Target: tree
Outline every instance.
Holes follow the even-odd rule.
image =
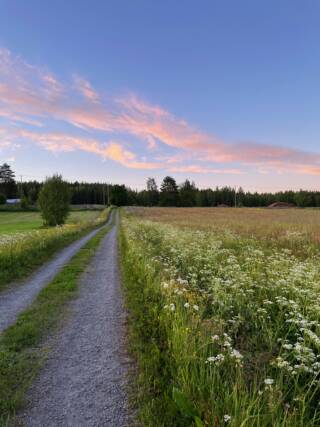
[[[6,204],[6,196],[4,194],[0,193],[0,205],[2,205]]]
[[[162,206],[177,206],[178,204],[178,188],[176,182],[172,177],[168,176],[163,179],[162,185],[161,183],[160,204]]]
[[[300,191],[296,193],[294,199],[297,206],[302,207],[308,207],[312,206],[312,202],[313,202],[311,193],[306,191],[300,190]]]
[[[10,166],[6,163],[4,163],[4,164],[0,166],[0,191],[5,194],[6,198],[11,198],[15,196],[16,194],[16,190],[15,175]]]
[[[65,224],[64,223],[70,211],[70,193],[68,184],[64,181],[60,175],[55,175],[46,180],[40,192],[38,201],[41,210],[41,214],[44,220],[45,225],[53,226]]]
[[[183,183],[181,184],[179,189],[180,199],[180,206],[189,207],[195,206],[196,204],[196,192],[197,190],[193,181],[192,184],[188,179]]]
[[[123,206],[127,205],[128,197],[128,193],[126,188],[125,185],[114,185],[111,190],[111,204],[118,206]]]
[[[148,201],[147,202],[149,206],[154,206],[158,204],[159,200],[159,195],[158,188],[156,182],[154,178],[148,178],[147,181],[147,197]]]

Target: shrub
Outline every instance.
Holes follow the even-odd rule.
[[[46,180],[39,195],[39,204],[42,216],[44,220],[45,225],[53,226],[60,225],[64,224],[70,210],[70,194],[67,183],[64,181],[60,175],[55,175]]]
[[[0,205],[2,205],[6,204],[6,198],[4,194],[0,193]]]

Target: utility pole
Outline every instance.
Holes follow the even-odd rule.
[[[22,182],[23,176],[24,175],[20,175],[20,197],[22,201],[23,195]]]
[[[102,188],[103,190],[102,194],[103,192],[103,204],[105,207],[105,187],[104,184]]]
[[[109,184],[107,184],[107,196],[108,206],[110,206],[110,197]]]

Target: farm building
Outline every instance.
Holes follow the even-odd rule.
[[[19,204],[21,201],[21,199],[19,198],[15,198],[13,199],[8,199],[6,200],[6,204],[11,205]]]
[[[297,207],[295,205],[291,203],[281,202],[275,202],[268,206],[268,208],[273,209],[285,209]]]

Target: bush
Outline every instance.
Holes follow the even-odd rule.
[[[6,198],[4,194],[0,193],[0,205],[2,205],[6,204]]]
[[[28,198],[24,196],[21,200],[20,206],[22,210],[23,209],[26,210],[30,208],[28,207],[30,207]]]
[[[64,224],[67,217],[70,211],[70,194],[68,184],[64,181],[60,175],[54,175],[54,176],[46,180],[39,195],[39,204],[42,216],[44,220],[45,225],[53,226],[60,225]]]

